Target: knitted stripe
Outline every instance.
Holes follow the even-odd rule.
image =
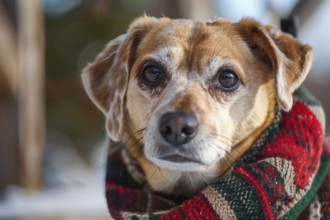
[[[233,220],[237,219],[237,218],[234,211],[231,208],[229,204],[222,195],[217,193],[213,188],[209,186],[202,192],[206,198],[210,201],[211,204],[213,204],[215,210],[219,212],[217,212],[217,215],[219,215],[221,219],[226,220]],[[220,211],[221,209],[221,212],[218,211]]]
[[[262,207],[258,199],[258,195],[256,191],[251,189],[251,185],[245,180],[241,177],[235,174],[234,174],[221,178],[217,181],[211,185],[215,192],[225,199],[235,214],[237,219],[254,219],[258,220],[267,219],[263,214]],[[223,209],[221,207],[216,211],[224,213]],[[226,216],[223,214],[219,216]],[[215,206],[215,204],[212,205]]]
[[[248,183],[252,185],[254,189],[257,193],[259,201],[262,205],[263,213],[265,218],[270,220],[275,219],[276,219],[271,210],[269,202],[267,199],[266,193],[263,189],[253,177],[243,169],[242,168],[238,168],[234,173],[239,175],[243,177]]]

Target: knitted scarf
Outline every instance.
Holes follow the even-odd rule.
[[[230,174],[220,177],[191,199],[183,202],[150,192],[134,181],[124,165],[118,151],[109,155],[107,167],[106,186],[106,196],[110,213],[114,219],[248,219],[252,220],[289,219],[330,219],[330,146],[324,137],[324,115],[319,103],[303,88],[299,88],[295,93],[295,100],[292,110],[288,112],[279,111],[273,123],[265,130],[252,147],[234,166]]]

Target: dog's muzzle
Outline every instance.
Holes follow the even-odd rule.
[[[152,122],[157,122],[148,127],[146,132],[145,139],[144,153],[147,159],[162,168],[187,172],[192,172],[205,170],[207,168],[214,165],[223,157],[224,153],[216,138],[205,131],[195,115],[185,112],[166,112],[158,119],[152,120]]]

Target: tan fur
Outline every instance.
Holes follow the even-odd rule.
[[[235,161],[247,151],[262,132],[274,120],[274,112],[277,106],[288,112],[292,106],[292,93],[304,80],[310,67],[312,56],[310,47],[300,43],[288,35],[279,32],[268,26],[263,26],[251,19],[245,19],[237,23],[231,23],[223,19],[212,22],[195,22],[188,20],[173,20],[166,18],[158,19],[144,16],[133,22],[126,35],[112,41],[91,65],[86,67],[82,76],[87,93],[97,106],[103,111],[107,118],[107,131],[111,140],[125,142],[125,152],[139,164],[151,189],[164,193],[190,196],[226,172]],[[197,165],[192,168],[178,164],[172,164],[168,167],[157,160],[158,156],[162,155],[165,148],[169,147],[161,138],[158,132],[159,117],[168,112],[185,112],[195,115],[199,123],[198,133],[195,138],[186,144],[182,152],[203,162],[203,165]],[[156,88],[150,89],[140,82],[138,73],[147,60],[156,61],[166,68],[167,74],[163,84]],[[214,80],[219,68],[229,68],[235,71],[239,76],[241,83],[238,89],[230,94],[214,88]]]

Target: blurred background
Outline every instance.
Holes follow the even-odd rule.
[[[92,104],[83,90],[79,76],[81,69],[96,56],[108,41],[125,32],[131,21],[136,17],[145,14],[155,16],[167,16],[173,18],[212,19],[218,17],[224,17],[234,22],[243,17],[252,17],[264,23],[279,26],[280,19],[293,15],[298,16],[298,39],[313,46],[315,57],[314,64],[305,84],[322,103],[330,119],[330,100],[327,92],[330,84],[330,45],[327,41],[330,37],[330,1],[324,0],[194,0],[13,0],[0,0],[0,219],[108,219],[106,205],[103,193],[103,176],[105,164],[106,147],[103,143],[105,135],[103,116]]]

